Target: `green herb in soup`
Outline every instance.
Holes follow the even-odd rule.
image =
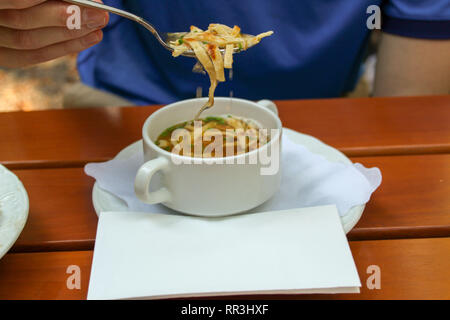
[[[175,125],[164,130],[160,137],[166,137],[171,135],[171,133],[177,129],[185,127],[185,126],[187,123],[188,122],[183,122],[183,123]]]
[[[224,119],[220,117],[208,117],[203,120],[203,121],[207,123],[212,122],[217,122],[217,123],[222,125],[226,125],[225,119]]]
[[[230,115],[222,116],[211,116],[203,119],[187,121],[170,127],[164,130],[159,136],[155,142],[157,146],[167,151],[182,155],[194,157],[222,157],[231,156],[248,152],[256,149],[270,141],[270,137],[267,130],[262,129],[255,121],[244,119]]]

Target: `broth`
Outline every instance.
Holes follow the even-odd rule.
[[[209,117],[188,121],[177,124],[166,129],[160,134],[155,142],[157,146],[167,151],[181,155],[195,157],[226,157],[245,153],[256,149],[269,142],[270,138],[267,129],[263,129],[256,121],[242,118],[230,115]]]

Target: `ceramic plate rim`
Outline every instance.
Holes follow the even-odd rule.
[[[23,184],[15,174],[7,169],[7,168],[0,164],[0,176],[4,175],[5,176],[7,175],[13,178],[16,189],[15,191],[15,195],[20,194],[21,199],[19,199],[23,201],[23,209],[19,211],[18,216],[15,217],[15,220],[21,222],[18,224],[14,222],[14,228],[6,228],[4,224],[0,224],[0,233],[5,232],[10,232],[5,238],[6,242],[1,244],[0,249],[0,259],[7,253],[17,240],[24,228],[28,218],[29,210],[29,200],[27,192]],[[3,215],[4,213],[1,208],[2,206],[0,202],[0,215]]]
[[[303,145],[311,151],[311,145],[315,146],[323,150],[326,150],[327,154],[319,153],[324,156],[332,156],[339,159],[333,161],[338,161],[348,163],[352,163],[352,161],[340,151],[326,144],[320,140],[312,136],[298,132],[288,128],[283,128],[283,134],[285,134],[295,143]],[[353,228],[360,219],[365,208],[364,204],[351,207],[344,216],[340,217],[341,219],[344,231],[347,233]],[[100,188],[97,182],[95,182],[93,187],[92,196],[93,205],[97,215],[106,209],[101,205],[99,198],[105,195],[114,197],[120,201],[122,201],[107,191]],[[139,143],[142,143],[142,140],[138,140],[121,150],[114,158],[119,158],[127,156]],[[308,142],[308,145],[303,144],[298,140],[303,140]]]

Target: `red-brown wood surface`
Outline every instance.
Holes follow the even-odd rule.
[[[39,111],[33,112],[17,112],[0,114],[0,163],[10,168],[37,167],[79,166],[87,161],[99,161],[108,159],[124,147],[141,138],[141,129],[145,119],[158,107],[135,107],[133,108],[103,108]]]
[[[313,135],[353,156],[392,154],[442,153],[450,152],[450,96],[435,97],[341,99],[277,101],[284,126],[302,132]],[[56,110],[24,113],[20,112],[0,114],[0,162],[10,168],[72,166],[80,166],[86,162],[104,160],[112,157],[122,148],[140,138],[142,125],[145,120],[157,107],[146,107],[118,108],[101,108],[78,110]]]
[[[350,240],[365,240],[350,243],[363,285],[361,295],[303,296],[265,296],[266,298],[395,299],[450,299],[450,293],[450,207],[450,96],[432,97],[279,101],[280,116],[285,126],[314,136],[354,157],[352,161],[361,163],[368,167],[378,166],[383,174],[383,182],[368,204],[361,220],[348,235]],[[158,106],[145,107],[89,109],[0,114],[0,162],[15,171],[27,189],[30,200],[30,213],[25,229],[11,251],[0,262],[0,299],[85,299],[86,295],[97,222],[91,199],[93,180],[84,174],[82,167],[85,163],[110,159],[126,146],[140,138],[142,123]],[[382,267],[382,290],[369,290],[365,287],[366,269],[370,264]],[[82,271],[82,290],[68,290],[66,286],[68,265],[79,265]]]
[[[302,299],[306,298],[315,299],[319,298],[336,299],[450,299],[450,293],[450,261],[450,238],[436,238],[432,239],[420,239],[365,241],[349,242],[357,266],[362,286],[360,294],[316,295],[279,295],[243,297],[230,297],[235,298]],[[0,299],[85,299],[87,294],[92,256],[92,251],[75,251],[68,252],[30,253],[8,254],[0,262]],[[68,290],[66,283],[69,276],[66,272],[70,265],[78,265],[81,270],[81,289]],[[381,289],[369,290],[366,285],[368,277],[367,268],[372,265],[380,266],[381,276]]]
[[[361,220],[349,234],[349,239],[353,240],[374,239],[385,239],[419,237],[450,236],[450,154],[436,155],[392,156],[351,158],[355,162],[359,162],[368,167],[379,167],[383,176],[382,184],[367,204]]]
[[[450,154],[438,155],[390,156],[352,159],[369,167],[377,166],[382,170],[383,180],[380,189],[375,192],[367,206],[361,220],[349,235],[349,239],[373,239],[450,236]],[[85,175],[82,168],[67,168],[63,169],[48,169],[18,170],[14,171],[24,184],[28,192],[30,201],[30,211],[28,221],[22,234],[13,248],[14,252],[60,250],[88,250],[93,248],[97,222],[97,217],[93,208],[91,196],[93,179]]]

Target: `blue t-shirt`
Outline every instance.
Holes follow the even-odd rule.
[[[366,9],[371,5],[380,5],[384,14],[383,23],[387,27],[385,31],[402,35],[426,38],[444,38],[449,36],[450,0],[444,0],[292,0],[233,0],[221,1],[199,0],[104,0],[106,4],[130,11],[145,18],[162,31],[187,31],[192,24],[205,30],[210,23],[222,23],[230,26],[239,25],[244,33],[256,34],[270,30],[276,32],[271,37],[263,39],[259,45],[235,56],[233,68],[233,80],[218,85],[216,96],[229,96],[231,90],[235,97],[251,99],[289,99],[337,97],[352,89],[358,77],[369,33],[366,22],[370,15]],[[82,81],[89,85],[118,94],[138,104],[163,104],[194,97],[198,86],[202,86],[205,94],[209,86],[209,80],[206,75],[193,73],[194,59],[185,57],[173,58],[169,52],[160,46],[151,34],[139,24],[111,14],[110,23],[104,30],[104,39],[100,44],[81,53],[77,61]]]

